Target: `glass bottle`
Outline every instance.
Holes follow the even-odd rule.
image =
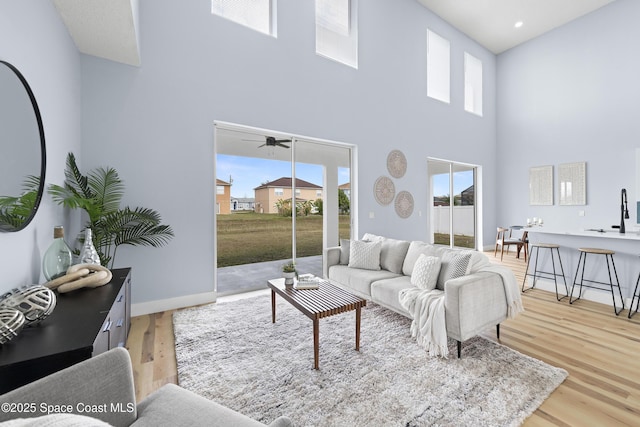
[[[85,237],[83,246],[80,253],[79,262],[81,264],[100,264],[100,259],[98,254],[92,242],[92,232],[90,228],[85,229]]]
[[[49,281],[66,274],[66,272],[72,262],[72,255],[71,250],[64,239],[64,231],[63,226],[56,226],[54,229],[54,240],[45,253],[43,257],[43,273],[46,279]]]

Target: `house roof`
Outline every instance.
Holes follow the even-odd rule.
[[[273,187],[290,188],[292,187],[292,178],[288,177],[281,177],[281,178],[265,183],[253,189],[256,190]],[[295,183],[296,188],[300,188],[321,189],[322,187],[312,183],[296,178]]]
[[[340,189],[344,189],[342,190],[349,189],[350,189],[350,182],[348,182],[343,184],[342,184],[337,187]]]
[[[216,185],[229,186],[231,186],[232,185],[228,182],[218,179],[216,179]]]

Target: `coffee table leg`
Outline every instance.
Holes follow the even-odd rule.
[[[314,345],[314,369],[318,370],[319,368],[319,319],[314,319],[313,322]]]
[[[276,317],[276,296],[275,291],[271,290],[271,294],[272,310],[272,323],[275,323]]]
[[[356,343],[356,351],[359,351],[360,343],[360,334],[361,314],[361,308],[359,307],[357,308],[356,309],[356,333],[355,337]]]

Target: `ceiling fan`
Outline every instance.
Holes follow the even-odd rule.
[[[258,146],[258,148],[265,147],[263,146],[271,147],[275,147],[277,146],[285,148],[290,148],[289,144],[288,146],[283,143],[290,142],[291,142],[291,139],[277,139],[274,137],[270,136],[266,136],[265,139],[265,143],[261,145]],[[247,141],[258,141],[256,140],[244,140]]]

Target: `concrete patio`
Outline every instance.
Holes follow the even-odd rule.
[[[288,261],[286,260],[273,261],[217,268],[217,295],[222,296],[245,292],[253,291],[267,288],[267,280],[282,277],[281,267]],[[317,276],[322,276],[322,255],[315,256],[296,258],[296,266],[299,274],[311,273]]]

